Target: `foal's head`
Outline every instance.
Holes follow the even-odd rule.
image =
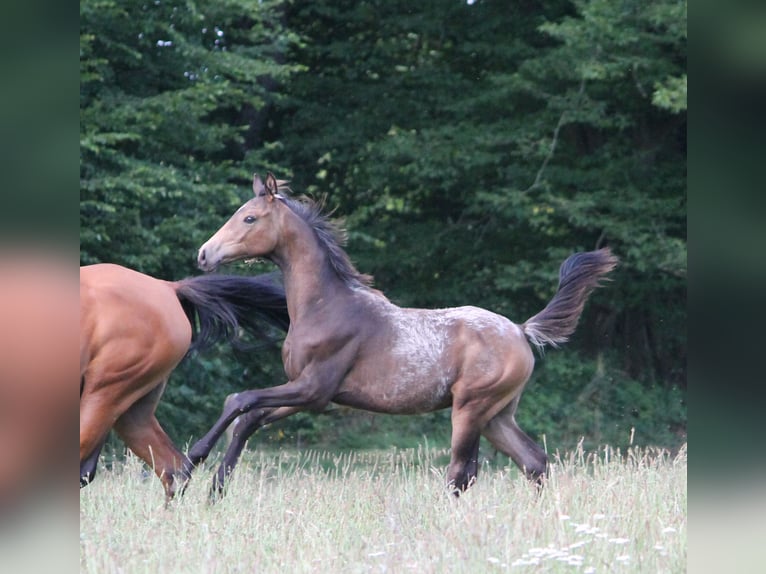
[[[279,189],[285,183],[277,179],[269,172],[264,183],[256,173],[253,182],[254,197],[241,206],[234,214],[200,249],[198,255],[198,266],[205,271],[213,271],[221,264],[253,257],[266,256],[273,252],[277,245],[280,235],[279,224],[280,196]]]

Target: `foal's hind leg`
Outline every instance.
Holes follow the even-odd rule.
[[[472,485],[476,479],[478,470],[478,457],[480,438],[480,432],[475,419],[467,409],[459,410],[453,407],[452,416],[452,425],[451,456],[447,476],[448,487],[453,494],[458,495]]]
[[[257,409],[243,414],[233,423],[234,427],[231,442],[228,447],[223,460],[217,471],[211,490],[211,496],[222,495],[226,481],[233,471],[248,439],[261,427],[286,417],[303,409],[296,407],[279,407],[281,408]]]
[[[488,422],[482,433],[496,448],[511,458],[527,477],[527,478],[541,485],[547,475],[548,458],[544,450],[520,429],[514,417],[518,399],[515,399],[499,413]]]
[[[165,381],[148,394],[133,404],[116,422],[114,426],[115,430],[131,451],[153,468],[163,485],[168,502],[177,493],[182,493],[190,476],[185,469],[186,457],[175,446],[160,425],[154,414],[158,402],[164,390]]]

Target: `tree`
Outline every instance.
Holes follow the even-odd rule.
[[[418,4],[403,2],[291,3],[286,20],[305,40],[290,56],[307,69],[290,80],[291,97],[283,102],[278,156],[292,166],[297,189],[324,196],[348,220],[353,258],[389,295],[402,304],[424,306],[479,304],[521,321],[541,308],[554,292],[558,265],[570,252],[610,244],[623,259],[614,283],[596,296],[571,348],[544,360],[557,374],[581,360],[589,366],[578,380],[629,381],[656,397],[658,414],[685,383],[686,163],[685,65],[686,61],[686,3],[677,1],[612,3],[600,0],[517,5],[488,1],[469,4],[445,0]],[[647,413],[649,406],[615,406],[616,417],[623,410]],[[676,429],[684,425],[683,407],[673,410]],[[577,399],[573,393],[547,386],[545,392]],[[627,389],[623,400],[635,405],[639,393]]]
[[[413,306],[481,305],[520,322],[541,309],[555,291],[558,266],[569,253],[609,244],[623,261],[609,287],[596,293],[570,346],[542,357],[520,414],[527,429],[550,432],[544,421],[553,419],[564,443],[574,444],[582,433],[612,442],[628,438],[631,425],[646,427],[643,441],[669,444],[678,439],[667,434],[684,428],[686,263],[686,1],[612,2],[597,0],[521,2],[437,0],[421,3],[399,0],[252,2],[237,0],[202,8],[196,4],[84,2],[81,29],[81,204],[83,261],[113,260],[167,278],[193,273],[193,252],[248,194],[250,171],[271,169],[281,178],[291,178],[294,191],[322,198],[348,223],[350,256],[397,303]],[[249,387],[226,354],[205,364],[198,374],[212,383],[222,378]],[[219,400],[187,390],[183,410]],[[344,415],[328,425],[342,434]],[[329,431],[317,422],[315,437]],[[273,385],[276,369],[262,380]]]
[[[240,201],[241,186],[249,179],[241,164],[247,153],[264,134],[251,121],[279,96],[274,90],[295,68],[279,62],[295,38],[280,26],[280,2],[235,0],[213,3],[84,1],[81,5],[81,262],[114,261],[162,277],[175,278],[192,273],[195,249],[219,223],[222,213],[229,213]]]

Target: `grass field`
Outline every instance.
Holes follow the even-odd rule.
[[[687,463],[685,447],[675,457],[657,450],[631,449],[624,453],[607,448],[588,454],[580,450],[552,458],[551,479],[540,496],[512,466],[484,463],[477,483],[458,500],[444,493],[447,451],[425,448],[369,453],[273,452],[251,453],[237,471],[224,500],[209,505],[207,495],[213,467],[204,468],[195,474],[184,498],[165,508],[161,484],[153,475],[147,479],[135,458],[99,474],[95,482],[80,492],[80,572],[98,574],[117,572],[176,573],[315,573],[410,572],[424,573],[541,572],[626,572],[671,573],[686,571],[687,541]]]

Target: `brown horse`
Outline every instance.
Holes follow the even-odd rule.
[[[470,306],[435,310],[400,308],[369,286],[369,278],[356,270],[340,246],[339,230],[321,213],[316,203],[296,201],[280,194],[280,183],[270,173],[264,184],[256,175],[253,186],[254,194],[198,252],[198,266],[209,272],[222,264],[246,258],[266,257],[282,269],[291,325],[281,353],[289,382],[277,387],[241,392],[231,401],[211,430],[188,451],[191,463],[204,460],[222,433],[235,418],[245,412],[251,419],[240,423],[230,450],[234,453],[258,426],[300,410],[324,408],[329,402],[382,413],[421,413],[451,407],[452,433],[448,485],[457,495],[476,479],[480,435],[485,436],[496,448],[510,457],[532,481],[540,481],[547,473],[547,457],[544,451],[517,426],[514,416],[523,389],[532,372],[535,361],[530,343],[540,348],[562,344],[573,333],[589,294],[618,262],[608,248],[572,255],[561,265],[558,291],[546,307],[521,325],[486,310]],[[218,487],[237,461],[227,455],[217,477]]]
[[[263,325],[268,322],[286,331],[289,324],[284,289],[268,277],[207,276],[193,277],[174,282],[164,281],[114,264],[98,264],[80,268],[80,483],[82,488],[93,479],[99,454],[109,431],[112,427],[129,448],[155,470],[164,487],[168,501],[186,482],[189,475],[184,469],[185,457],[174,445],[155,418],[155,411],[171,372],[192,347],[197,350],[223,338],[236,339],[241,327],[264,337]]]

